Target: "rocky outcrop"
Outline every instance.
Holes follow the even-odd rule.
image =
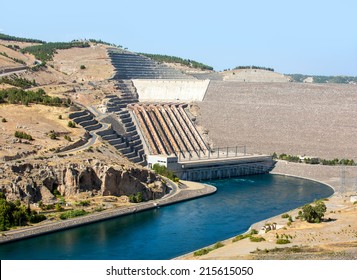
[[[46,163],[36,164],[16,164],[12,165],[6,164],[0,171],[0,191],[4,192],[8,200],[14,200],[18,199],[33,203],[41,200],[46,203],[54,202],[55,198],[53,191],[58,190],[62,196],[74,196],[82,192],[88,192],[92,195],[115,196],[129,196],[141,192],[144,200],[149,200],[153,198],[159,198],[165,195],[167,191],[166,187],[155,173],[147,169],[130,167],[122,165],[109,166],[102,162],[89,160],[82,164],[76,164],[58,165],[50,166]]]
[[[152,199],[152,195],[151,190],[147,187],[145,183],[140,180],[140,178],[133,176],[130,171],[125,171],[115,170],[114,168],[110,168],[105,172],[102,188],[102,195],[112,195],[116,196],[127,195],[132,195],[141,192],[143,195],[143,199],[146,200]]]

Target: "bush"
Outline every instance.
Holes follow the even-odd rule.
[[[208,248],[204,248],[194,252],[194,256],[201,256],[207,254],[212,251],[219,248],[223,247],[225,245],[221,242],[217,242],[213,247]]]
[[[262,237],[257,237],[251,236],[249,237],[251,242],[261,242],[266,240]]]
[[[134,203],[139,203],[143,201],[143,197],[141,192],[139,192],[134,195],[130,195],[129,198],[129,202]]]
[[[248,235],[239,235],[235,237],[234,237],[232,241],[232,242],[236,242],[244,239],[250,236]]]
[[[70,142],[72,141],[71,137],[67,135],[66,136],[65,134],[64,139]]]
[[[217,249],[225,246],[224,245],[222,242],[217,242],[213,247],[213,249]]]
[[[153,165],[153,169],[155,172],[156,173],[168,178],[173,181],[176,182],[180,181],[179,180],[179,178],[171,171],[167,169],[168,168],[163,165],[161,165],[157,163]]]
[[[286,213],[282,215],[281,218],[289,218],[289,214]]]
[[[6,118],[2,118],[2,122],[5,123],[7,122]]]
[[[57,138],[57,133],[53,132],[52,131],[49,135],[50,139],[52,140],[56,140]]]
[[[90,201],[88,200],[85,200],[81,201],[77,204],[80,206],[89,206],[90,205]]]
[[[55,208],[57,212],[59,212],[63,210],[63,207],[58,203],[56,203]]]
[[[76,126],[75,122],[71,121],[68,122],[68,127],[73,128],[77,127]]]
[[[65,212],[60,215],[60,219],[62,219],[63,220],[72,218],[85,215],[89,213],[84,210],[72,210]]]
[[[211,251],[212,251],[212,250],[208,248],[203,248],[205,249],[201,249],[199,250],[194,252],[194,256],[201,256],[207,254]]]
[[[19,131],[15,131],[14,137],[15,136],[17,138],[29,140],[31,141],[34,140],[32,136],[24,132]]]
[[[250,232],[251,235],[256,234],[258,234],[258,231],[256,229],[252,229]]]
[[[276,242],[276,244],[285,244],[292,243],[287,239],[278,239]]]
[[[32,214],[30,217],[29,221],[32,223],[38,223],[42,221],[47,219],[45,215],[41,214]]]
[[[86,69],[86,66],[85,65],[81,65],[80,68],[82,70]]]

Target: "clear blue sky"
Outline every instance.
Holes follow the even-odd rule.
[[[97,1],[70,0],[52,1],[2,1],[0,13],[0,32],[16,36],[37,38],[47,41],[68,41],[73,39],[92,38],[99,39],[121,45],[133,51],[173,55],[196,60],[213,66],[217,71],[241,65],[255,65],[275,68],[276,72],[329,75],[357,75],[357,0],[323,1],[304,0],[294,1],[233,0],[205,1],[184,0],[176,1],[151,0],[147,1],[132,0],[122,1],[107,0]]]

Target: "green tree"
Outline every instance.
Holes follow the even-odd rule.
[[[76,126],[75,122],[71,121],[68,122],[68,127],[73,128],[77,127]]]
[[[9,203],[3,198],[1,198],[0,201],[0,230],[3,231],[7,230],[11,227],[13,218],[12,219],[11,207]]]
[[[302,212],[299,213],[302,219],[303,219],[310,223],[320,223],[322,220],[326,211],[326,206],[323,201],[318,201],[313,205],[308,204],[304,206],[303,205]]]

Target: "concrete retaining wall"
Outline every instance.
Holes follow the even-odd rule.
[[[202,101],[204,97],[210,81],[208,80],[147,80],[143,79],[141,80],[132,80],[138,92],[140,101]]]

